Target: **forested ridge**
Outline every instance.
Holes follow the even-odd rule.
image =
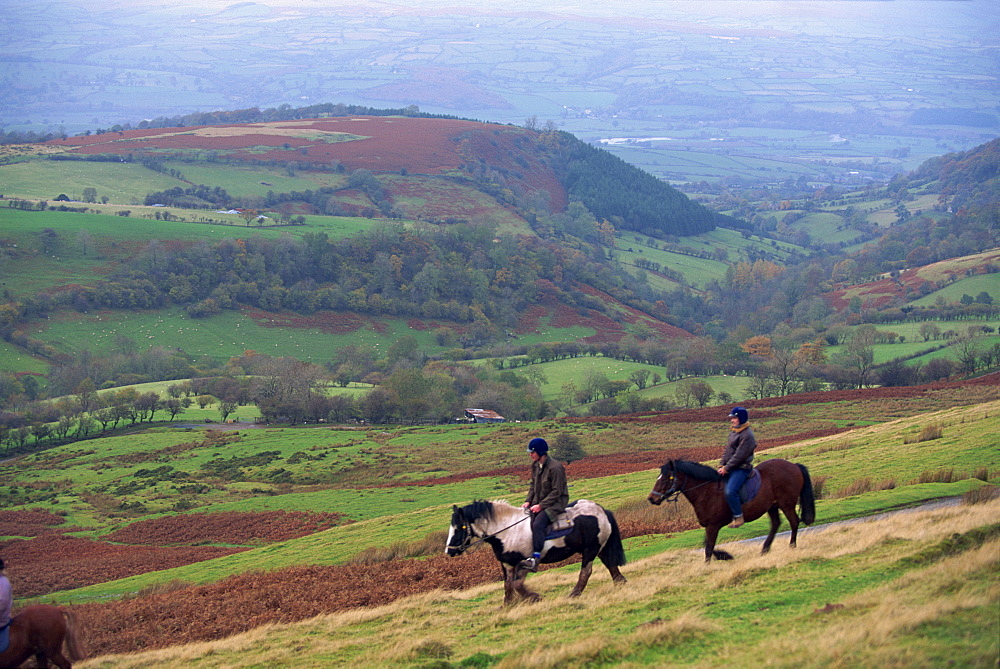
[[[694,235],[709,231],[718,226],[735,227],[736,220],[712,211],[650,174],[638,169],[606,151],[587,144],[566,133],[560,133],[560,142],[564,158],[561,173],[571,199],[578,200],[599,218],[611,220],[617,229],[631,230],[659,238],[669,235],[681,236]]]

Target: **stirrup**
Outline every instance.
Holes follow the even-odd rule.
[[[530,557],[521,561],[520,566],[531,572],[537,572],[538,566],[538,562],[537,558]]]

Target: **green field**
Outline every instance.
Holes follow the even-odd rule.
[[[149,170],[139,163],[32,160],[0,166],[0,179],[2,194],[7,198],[16,198],[46,200],[51,203],[59,194],[64,194],[75,200],[82,200],[84,187],[96,188],[98,201],[107,196],[109,204],[124,205],[140,204],[147,193],[185,185],[175,178]]]
[[[1000,304],[1000,274],[983,274],[974,276],[962,278],[943,287],[938,290],[910,302],[913,306],[933,306],[940,298],[949,303],[958,303],[965,294],[974,298],[983,292],[991,296],[994,304]]]
[[[683,284],[702,290],[710,282],[723,280],[729,266],[737,262],[746,261],[751,253],[773,256],[777,260],[786,259],[793,251],[803,252],[802,248],[787,243],[768,240],[755,236],[745,238],[735,230],[717,228],[710,232],[682,238],[678,245],[685,248],[682,253],[666,247],[663,241],[632,231],[624,231],[619,234],[614,252],[618,261],[631,267],[633,271],[642,271],[636,263],[654,263],[662,268],[681,274]],[[652,272],[645,271],[645,275],[650,284],[658,290],[669,292],[677,287],[677,283]],[[700,256],[707,253],[709,257]]]
[[[647,388],[640,390],[633,385],[627,390],[646,398],[666,398],[673,404],[676,400],[676,393],[679,385],[689,380],[665,381],[666,369],[657,366],[596,356],[584,356],[575,358],[533,364],[513,368],[515,372],[533,379],[542,379],[539,386],[543,399],[550,401],[557,399],[564,393],[564,386],[570,384],[581,389],[590,374],[601,374],[609,380],[627,381],[632,373],[638,370],[650,371]],[[748,377],[713,375],[698,378],[707,382],[716,393],[725,392],[737,400],[748,397],[746,391],[749,381]],[[662,380],[658,383],[653,383],[653,374],[658,374]]]
[[[925,363],[930,359],[943,356],[957,362],[957,350],[954,345],[959,337],[965,336],[971,328],[988,327],[995,333],[1000,326],[1000,321],[970,319],[968,320],[943,320],[927,321],[939,328],[942,333],[949,331],[956,333],[957,337],[932,339],[925,341],[920,334],[920,329],[924,322],[914,322],[894,323],[876,326],[877,332],[894,332],[906,340],[893,343],[877,343],[872,345],[875,364],[881,364],[897,358],[908,358]],[[976,346],[983,351],[1000,342],[1000,336],[977,334]],[[825,347],[824,351],[828,357],[833,357],[845,351],[843,345]],[[923,351],[929,351],[926,355],[916,355]],[[945,343],[950,345],[941,348]]]
[[[351,344],[378,349],[405,335],[414,337],[423,351],[440,351],[430,330],[414,330],[402,319],[379,319],[381,324],[377,330],[369,324],[347,334],[334,334],[317,327],[275,327],[267,320],[256,320],[244,312],[226,311],[205,318],[193,319],[176,307],[151,312],[135,312],[117,311],[55,316],[46,320],[33,336],[51,344],[61,351],[72,352],[86,348],[97,354],[105,355],[113,352],[116,338],[123,336],[135,341],[141,348],[157,346],[173,347],[180,346],[187,355],[210,358],[217,362],[223,362],[248,350],[279,356],[291,355],[305,361],[320,363],[331,360],[337,348]]]

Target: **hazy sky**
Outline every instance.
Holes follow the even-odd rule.
[[[871,132],[911,134],[910,116],[934,109],[953,116],[959,127],[943,135],[955,147],[977,142],[990,132],[989,116],[1000,117],[1000,0],[824,0],[820,1],[720,0],[491,1],[419,0],[394,1],[266,0],[243,2],[212,0],[63,0],[51,3],[8,3],[0,17],[0,127],[17,130],[75,132],[191,112],[336,102],[393,108],[416,105],[425,111],[507,123],[538,117],[589,139],[614,136],[662,137],[706,125],[759,127],[777,121],[776,112],[799,117],[780,119],[780,127],[803,129],[803,114],[818,114],[815,129],[844,141],[860,130],[858,115],[871,115]]]

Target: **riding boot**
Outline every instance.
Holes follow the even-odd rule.
[[[745,523],[743,515],[738,515],[733,518],[733,521],[729,525],[730,528],[737,528],[741,526]]]

